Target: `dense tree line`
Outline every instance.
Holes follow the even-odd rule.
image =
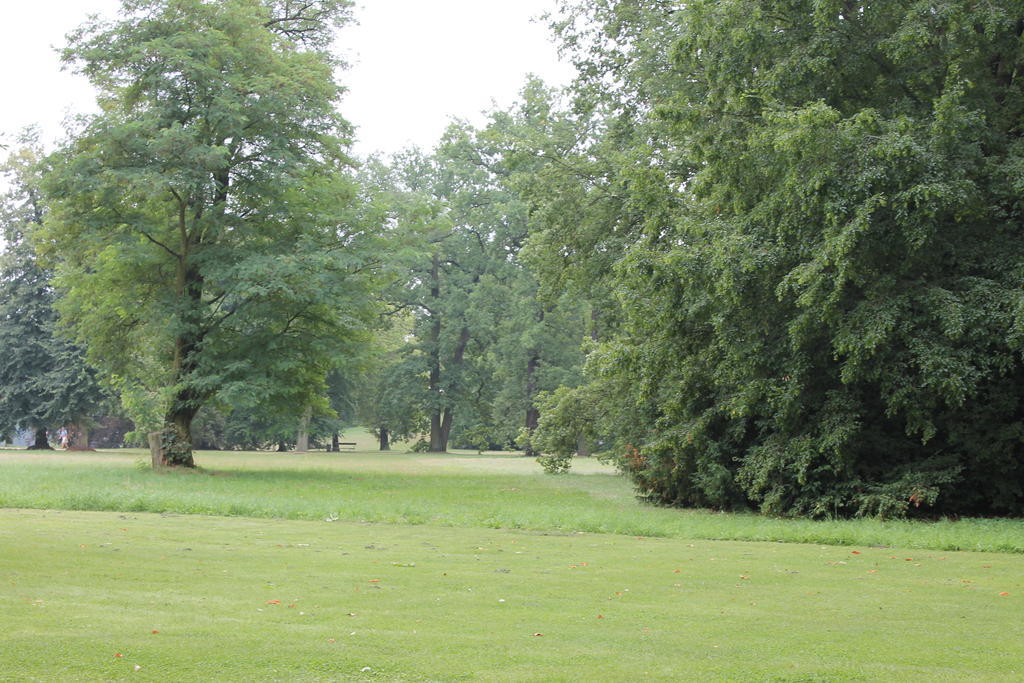
[[[638,0],[565,4],[559,29],[582,74],[574,96],[600,134],[586,136],[563,157],[579,178],[579,192],[594,197],[579,229],[552,215],[538,239],[567,246],[569,278],[599,266],[617,302],[618,323],[590,356],[589,385],[580,391],[595,420],[612,427],[627,469],[643,495],[662,504],[755,508],[774,514],[1020,513],[1024,508],[1024,427],[1022,416],[1022,241],[1020,200],[1021,40],[1024,17],[1012,3],[695,1],[684,5]],[[595,243],[602,243],[597,264],[590,263]]]
[[[96,84],[105,107],[37,168],[44,218],[5,217],[5,226],[25,225],[48,267],[36,297],[56,307],[80,350],[144,431],[161,429],[168,463],[189,465],[193,440],[227,447],[300,447],[308,439],[326,445],[351,423],[373,429],[385,451],[394,440],[416,441],[424,449],[519,447],[561,472],[575,455],[603,449],[653,502],[806,516],[1024,513],[1024,244],[1021,223],[1024,14],[1012,3],[721,0],[561,0],[549,20],[578,78],[561,92],[530,79],[516,106],[492,112],[482,127],[455,122],[434,148],[356,164],[349,157],[329,47],[334,26],[349,19],[347,2],[147,0],[127,4],[120,20],[88,24],[73,36],[64,56]]]

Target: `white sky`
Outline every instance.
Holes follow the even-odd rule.
[[[490,107],[493,100],[505,107],[515,100],[528,72],[556,85],[568,83],[572,68],[559,63],[546,26],[531,19],[552,8],[553,0],[356,0],[356,24],[340,31],[338,50],[353,65],[340,79],[349,89],[340,110],[357,128],[355,152],[362,155],[375,151],[391,153],[411,143],[429,149],[436,142],[452,116],[482,123],[481,111]],[[119,0],[5,0],[0,32],[0,75],[4,103],[0,104],[0,133],[7,141],[25,125],[39,123],[47,140],[59,138],[66,114],[93,112],[93,91],[83,78],[62,71],[54,47],[64,45],[64,36],[92,13],[114,16]]]

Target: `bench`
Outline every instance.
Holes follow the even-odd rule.
[[[357,442],[338,442],[338,451],[345,450],[349,450],[354,451],[357,445]]]

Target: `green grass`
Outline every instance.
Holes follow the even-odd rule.
[[[0,680],[771,680],[1018,680],[1024,677],[1023,557],[1009,554],[920,552],[912,555],[887,549],[644,538],[602,534],[557,534],[486,529],[74,511],[0,510]]]
[[[1024,520],[968,520],[920,523],[867,520],[816,522],[655,508],[636,502],[627,481],[594,460],[579,460],[573,475],[547,477],[532,460],[506,455],[197,453],[200,472],[152,472],[142,451],[32,453],[0,450],[0,681],[45,680],[714,680],[1024,680]]]
[[[657,508],[637,503],[627,481],[593,460],[579,460],[572,475],[546,477],[534,461],[516,456],[462,454],[449,456],[365,453],[286,455],[263,453],[197,453],[200,472],[154,472],[146,467],[143,451],[116,451],[87,454],[58,453],[40,454],[0,450],[0,507],[181,513],[304,520],[337,520],[459,527],[570,531],[673,538],[800,542],[839,545],[880,545],[939,550],[967,550],[1024,553],[1024,519],[972,519],[933,522],[831,521],[783,520],[754,515]]]

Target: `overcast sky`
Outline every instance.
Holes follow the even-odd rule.
[[[572,74],[571,68],[559,63],[545,24],[530,21],[552,7],[553,0],[356,0],[356,24],[340,31],[338,50],[353,66],[340,80],[350,89],[341,106],[342,113],[358,127],[355,152],[362,155],[374,151],[393,152],[411,143],[430,149],[453,116],[481,123],[480,113],[494,101],[505,107],[514,101],[527,73],[537,74],[552,84],[565,84]],[[66,114],[93,112],[91,87],[80,77],[62,71],[53,47],[64,45],[64,36],[92,13],[114,16],[119,0],[5,0],[0,32],[0,60],[4,101],[0,108],[0,132],[7,140],[23,126],[38,123],[49,141],[59,137]]]

